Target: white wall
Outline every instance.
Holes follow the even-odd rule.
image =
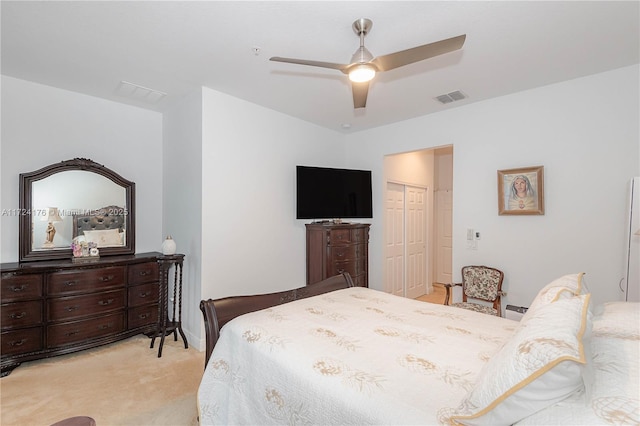
[[[469,264],[490,264],[505,271],[506,303],[527,306],[540,288],[552,279],[565,274],[584,271],[595,303],[619,299],[618,281],[623,277],[625,199],[628,180],[640,171],[639,102],[639,69],[637,65],[477,103],[352,135],[346,144],[349,163],[374,170],[374,216],[370,252],[370,286],[382,289],[382,192],[384,188],[382,168],[384,155],[451,144],[454,148],[454,278],[460,280],[460,267]],[[542,216],[497,216],[497,169],[544,165],[546,214]],[[465,229],[474,227],[482,236],[475,251],[465,249]]]
[[[182,313],[183,329],[189,342],[196,347],[201,347],[202,332],[201,327],[202,319],[198,308],[201,297],[202,241],[202,167],[202,92],[197,91],[180,102],[164,114],[163,201],[163,221],[162,228],[164,236],[171,235],[176,243],[177,252],[185,255],[183,266],[183,288]]]
[[[434,161],[435,176],[435,191],[449,191],[453,190],[453,151],[452,147],[445,147],[447,148],[436,149]]]
[[[0,209],[18,209],[19,173],[34,171],[50,164],[79,157],[87,158],[106,166],[122,176],[136,183],[136,248],[138,252],[153,251],[158,249],[161,242],[162,202],[162,115],[158,113],[60,89],[8,77],[2,75],[1,86],[1,132],[2,144],[0,165],[1,186]],[[2,237],[0,258],[2,262],[13,262],[18,260],[18,216],[1,216]]]
[[[203,89],[202,200],[203,223],[202,234],[202,298],[285,290],[304,285],[306,264],[305,243],[305,221],[295,219],[295,165],[345,166],[343,135],[209,89]]]
[[[405,153],[385,156],[384,161],[385,180],[397,183],[406,184],[430,188],[433,191],[434,179],[434,150],[422,150]]]
[[[343,135],[209,89],[203,88],[164,114],[165,155],[164,232],[172,234],[178,245],[178,251],[186,255],[185,266],[183,310],[183,327],[192,346],[204,348],[201,314],[197,306],[201,299],[284,290],[305,285],[305,221],[295,220],[295,165],[341,166],[345,165]]]

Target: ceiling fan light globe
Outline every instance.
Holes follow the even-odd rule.
[[[352,82],[359,83],[367,82],[373,79],[376,73],[374,68],[366,64],[362,64],[354,67],[349,72],[349,78]]]

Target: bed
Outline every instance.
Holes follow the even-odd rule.
[[[591,309],[590,296],[582,284],[582,274],[571,274],[553,281],[542,289],[520,322],[447,306],[406,299],[368,288],[354,287],[347,273],[320,283],[285,292],[202,301],[207,339],[207,364],[198,392],[199,417],[201,425],[220,424],[358,424],[523,424],[639,424],[640,306],[636,303],[613,302]]]
[[[93,210],[87,210],[80,213],[73,214],[73,231],[72,236],[74,242],[95,242],[98,248],[113,247],[119,247],[126,244],[126,233],[125,229],[127,209],[112,205]]]

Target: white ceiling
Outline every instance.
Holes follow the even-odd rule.
[[[159,111],[202,85],[334,130],[352,132],[407,119],[482,100],[639,63],[639,1],[585,1],[552,2],[540,1],[391,1],[313,2],[181,1],[177,2],[107,1],[53,2],[1,1],[2,74]],[[374,57],[462,34],[468,34],[462,50],[379,74],[371,85],[366,109],[354,110],[348,78],[338,71],[269,61],[271,55],[341,63],[348,63],[359,42],[350,25],[361,16],[373,20],[373,29],[364,42]],[[122,96],[121,80],[167,93],[161,100],[153,102]],[[456,90],[466,93],[468,99],[444,106],[432,98]]]

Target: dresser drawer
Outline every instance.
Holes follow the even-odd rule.
[[[333,229],[329,231],[329,244],[333,246],[351,244],[352,240],[351,231],[348,227],[344,229]]]
[[[48,327],[48,347],[52,348],[86,340],[107,336],[124,331],[124,312],[120,312],[101,317],[54,325]]]
[[[51,273],[48,278],[48,295],[57,295],[79,293],[117,287],[124,287],[125,270],[125,266],[117,266],[113,267],[99,268],[80,271],[60,272]]]
[[[156,283],[152,283],[135,286],[128,289],[128,306],[133,307],[153,303],[158,303],[159,295],[159,285],[156,281]]]
[[[333,262],[351,260],[355,260],[364,257],[365,253],[365,244],[352,244],[348,245],[331,247],[330,261]]]
[[[3,356],[21,353],[26,353],[41,350],[42,348],[42,327],[35,327],[26,329],[8,331],[0,333],[1,349],[1,353]]]
[[[369,228],[367,227],[359,227],[361,228],[356,228],[351,230],[351,234],[352,242],[357,243],[368,243],[368,232]]]
[[[89,315],[95,315],[125,308],[125,290],[116,290],[114,291],[103,292],[79,296],[72,296],[50,299],[48,302],[48,317],[49,321],[56,321],[65,320],[82,317]]]
[[[37,298],[42,296],[42,275],[36,274],[29,274],[21,275],[10,273],[4,273],[1,278],[1,284],[0,295],[3,303],[16,300],[22,300],[32,298]]]
[[[353,228],[353,227],[342,228],[333,229],[329,231],[329,244],[333,246],[353,244],[356,243],[368,243],[368,228],[364,227]]]
[[[128,281],[129,285],[133,285],[147,283],[157,281],[159,280],[159,267],[157,262],[149,262],[147,263],[137,264],[129,266],[128,271]]]
[[[42,323],[43,316],[42,309],[43,302],[40,300],[32,300],[34,301],[18,302],[3,304],[0,307],[0,329],[10,328],[21,327],[37,325]]]
[[[340,274],[344,272],[348,272],[352,277],[360,275],[366,272],[365,263],[365,259],[359,259],[361,260],[356,260],[340,262],[335,262],[330,266],[330,270],[328,276],[332,276]]]
[[[153,324],[157,324],[158,320],[158,305],[156,304],[154,305],[149,305],[137,307],[129,310],[128,313],[128,328],[130,329]]]

